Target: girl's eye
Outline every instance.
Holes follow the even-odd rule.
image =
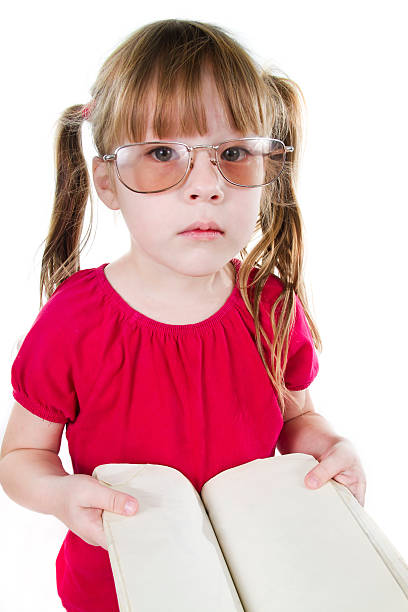
[[[223,152],[222,157],[224,159],[227,161],[233,162],[238,161],[244,159],[244,158],[248,152],[247,150],[239,147],[230,147]],[[241,157],[240,155],[241,152]]]
[[[172,155],[173,153],[175,158],[176,156],[177,158],[175,150],[170,147],[164,146],[160,146],[162,147],[157,147],[148,151],[147,154],[148,156],[151,155],[158,161],[162,161],[164,162],[169,161],[172,159]]]

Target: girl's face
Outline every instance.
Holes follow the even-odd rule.
[[[157,193],[146,194],[133,192],[121,183],[115,174],[116,195],[107,185],[106,163],[95,157],[93,161],[94,182],[99,196],[109,208],[121,210],[131,237],[130,257],[137,267],[156,273],[156,278],[169,273],[185,276],[202,276],[211,275],[227,265],[251,239],[259,212],[262,188],[248,188],[236,186],[226,181],[215,166],[209,162],[213,155],[211,149],[196,149],[193,153],[194,166],[185,179],[173,188]],[[186,137],[181,134],[167,139],[191,145],[202,144],[218,144],[224,140],[257,134],[242,134],[230,128],[223,114],[215,84],[207,74],[203,78],[203,91],[209,132],[203,136]],[[181,234],[186,227],[196,221],[215,221],[224,233],[213,240],[195,240]],[[152,117],[150,116],[145,140],[157,140],[152,130]]]

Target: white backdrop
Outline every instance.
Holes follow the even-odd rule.
[[[212,22],[227,29],[262,63],[273,62],[300,84],[307,101],[305,150],[298,194],[306,229],[305,275],[311,308],[323,340],[319,375],[310,388],[316,410],[326,417],[338,433],[351,439],[360,455],[368,480],[365,508],[402,555],[408,561],[406,474],[407,394],[405,390],[407,329],[406,317],[407,135],[406,35],[401,2],[391,0],[386,3],[346,0],[341,3],[286,1],[251,4],[251,8],[212,0],[194,6],[185,0],[148,3],[100,0],[96,2],[45,3],[7,3],[0,42],[2,62],[2,198],[1,253],[3,268],[0,388],[1,394],[0,433],[2,438],[13,404],[10,374],[17,338],[26,334],[38,312],[41,256],[52,207],[54,184],[53,150],[54,126],[60,112],[68,106],[89,101],[89,89],[103,60],[130,32],[146,23],[168,17]],[[0,609],[6,611],[54,612],[62,609],[55,585],[55,558],[68,528],[52,516],[33,512],[12,502],[0,487],[1,572]],[[119,257],[128,247],[127,229],[121,217],[96,200],[98,226],[81,257],[81,268],[94,267]],[[64,434],[60,456],[67,471],[73,472]],[[94,154],[88,141],[88,161]]]

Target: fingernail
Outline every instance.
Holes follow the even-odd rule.
[[[310,486],[314,488],[318,487],[320,483],[318,479],[314,476],[310,476],[309,478],[308,476],[308,482]]]
[[[124,512],[127,514],[132,514],[137,508],[137,506],[135,502],[127,501],[124,507]]]

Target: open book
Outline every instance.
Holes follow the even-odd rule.
[[[139,510],[130,517],[104,511],[102,517],[120,610],[128,612],[408,612],[408,568],[397,551],[348,489],[332,479],[319,489],[311,490],[304,485],[304,477],[317,463],[313,456],[299,453],[255,460],[224,471],[204,483],[200,496],[189,480],[175,468],[156,464],[104,464],[96,467],[92,475],[106,485],[134,496],[139,501]]]

